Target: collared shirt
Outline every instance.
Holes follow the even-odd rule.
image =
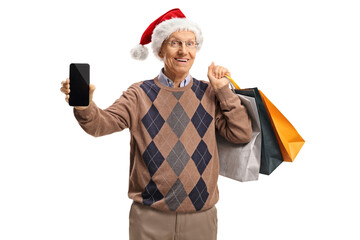
[[[174,88],[174,84],[172,80],[167,77],[163,72],[163,68],[162,68],[158,77],[158,78],[160,82],[161,83],[166,86]],[[184,87],[188,84],[190,83],[191,79],[191,77],[189,73],[188,76],[180,83],[180,87]]]

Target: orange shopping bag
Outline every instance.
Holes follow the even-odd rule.
[[[286,118],[272,103],[261,91],[259,91],[262,99],[266,108],[266,110],[270,118],[271,123],[276,134],[282,156],[283,156],[284,161],[293,162],[305,142],[304,140],[290,122]]]
[[[293,162],[305,142],[304,140],[290,122],[286,118],[272,103],[259,89],[259,91],[269,117],[274,131],[278,142],[283,160],[289,162]],[[230,81],[235,88],[236,89],[240,89],[239,87],[231,77],[226,76]]]

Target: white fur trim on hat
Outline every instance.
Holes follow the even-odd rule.
[[[194,33],[196,38],[196,40],[199,44],[196,50],[200,50],[201,47],[203,42],[203,38],[202,33],[198,25],[195,23],[185,18],[171,18],[173,19],[166,20],[157,25],[153,32],[152,37],[152,48],[154,53],[157,58],[162,59],[157,55],[160,51],[163,41],[167,39],[171,34],[177,31],[190,31]]]
[[[132,57],[137,60],[145,60],[147,58],[148,54],[148,50],[146,46],[139,44],[137,44],[130,52]]]

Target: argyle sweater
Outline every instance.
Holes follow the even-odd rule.
[[[219,161],[216,142],[215,129],[230,142],[241,143],[250,141],[252,133],[250,120],[245,107],[241,104],[241,100],[226,86],[215,91],[209,82],[192,79],[190,83],[184,87],[178,88],[171,88],[162,84],[157,78],[132,84],[111,106],[103,110],[93,102],[85,110],[78,110],[74,108],[74,115],[80,125],[88,134],[97,137],[120,131],[129,127],[131,136],[130,147],[130,167],[128,197],[135,201],[162,211],[175,212],[193,212],[206,210],[214,206],[220,198],[217,183],[219,172]]]

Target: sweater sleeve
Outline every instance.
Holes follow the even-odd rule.
[[[230,142],[237,143],[246,143],[251,140],[252,134],[251,120],[248,115],[246,107],[242,105],[239,97],[231,91],[231,90],[227,85],[215,91],[216,98],[217,98],[216,104],[215,125],[220,135],[222,136]]]
[[[83,110],[73,109],[74,115],[79,124],[84,131],[89,134],[95,137],[98,137],[110,134],[116,132],[121,131],[126,128],[130,128],[131,129],[136,128],[136,107],[138,100],[136,92],[136,88],[132,85],[110,106],[106,109],[102,109],[97,106],[93,100],[90,104],[89,107]]]

